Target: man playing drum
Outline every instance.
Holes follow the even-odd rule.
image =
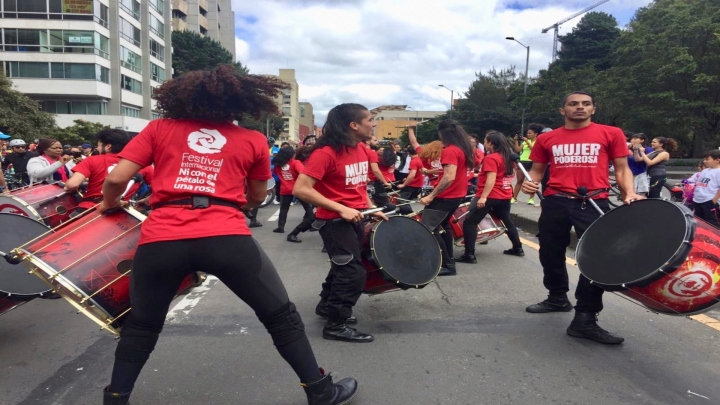
[[[362,333],[348,326],[357,322],[352,315],[352,309],[361,295],[366,279],[366,270],[362,262],[361,254],[364,231],[361,221],[363,216],[358,210],[371,207],[366,186],[369,170],[368,151],[363,142],[372,139],[375,125],[372,114],[362,104],[340,104],[329,111],[322,133],[296,182],[293,193],[296,197],[317,207],[316,216],[320,234],[331,261],[331,267],[320,293],[321,300],[316,308],[316,314],[328,318],[322,334],[324,338],[349,342],[371,342],[375,339],[369,334]],[[388,217],[379,212],[372,215],[384,219]]]
[[[534,162],[530,174],[531,179],[524,182],[522,188],[525,193],[534,194],[548,166],[551,170],[538,224],[539,229],[540,261],[543,267],[544,285],[549,291],[548,299],[525,308],[531,313],[568,312],[574,308],[566,296],[569,289],[565,252],[570,243],[570,228],[574,227],[578,238],[600,215],[587,201],[591,197],[602,210],[609,210],[607,198],[609,186],[608,168],[610,163],[614,164],[617,182],[622,191],[622,199],[626,204],[644,198],[634,193],[633,178],[627,162],[627,148],[624,134],[621,129],[592,123],[591,119],[596,110],[594,99],[589,93],[577,91],[563,97],[560,113],[565,118],[565,125],[538,138],[529,158]],[[603,290],[581,274],[575,294],[577,301],[574,318],[567,331],[570,336],[589,339],[603,344],[620,344],[625,340],[608,332],[597,325],[597,313],[603,309],[602,298]],[[580,188],[587,188],[585,196],[578,194]]]

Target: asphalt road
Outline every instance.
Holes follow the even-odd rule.
[[[505,236],[477,249],[481,263],[473,265],[458,264],[459,276],[440,278],[424,289],[361,297],[356,310],[360,330],[375,334],[375,343],[354,345],[321,339],[322,321],[313,314],[320,283],[329,267],[317,233],[302,234],[302,244],[292,244],[271,231],[275,224],[266,219],[278,209],[276,205],[260,210],[260,219],[265,225],[254,233],[273,260],[302,316],[320,364],[336,377],[353,376],[361,382],[361,392],[352,404],[599,404],[720,404],[719,331],[693,320],[653,314],[617,296],[607,293],[600,325],[627,338],[622,346],[610,347],[568,337],[565,332],[573,313],[535,315],[524,312],[525,306],[545,298],[537,252],[527,246],[525,258],[503,256],[501,251],[511,246]],[[275,351],[270,338],[251,310],[218,281],[211,282],[178,303],[149,362],[141,375],[131,401],[134,405],[153,404],[303,404],[307,402],[294,374]],[[34,300],[0,318],[0,404],[101,404],[101,388],[109,381],[116,341],[61,300]],[[291,207],[288,229],[299,223],[302,208]],[[577,269],[570,267],[572,281],[577,279]]]

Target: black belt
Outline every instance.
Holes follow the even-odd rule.
[[[585,201],[605,192],[609,192],[609,189],[599,189],[589,193],[583,196],[579,194],[562,191],[553,187],[547,187],[554,190],[559,193],[550,196],[556,196],[571,199],[576,199]]]
[[[205,209],[211,207],[212,205],[227,206],[241,210],[241,206],[239,204],[226,200],[204,196],[193,196],[188,198],[158,203],[152,206],[152,209],[157,209],[168,205],[183,206],[189,206],[190,209]]]

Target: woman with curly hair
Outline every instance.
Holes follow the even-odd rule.
[[[216,276],[253,309],[270,334],[278,351],[294,370],[306,392],[309,404],[346,404],[357,392],[357,382],[353,379],[345,379],[336,384],[319,368],[304,330],[302,320],[269,258],[251,235],[242,212],[257,206],[265,200],[267,180],[271,177],[267,140],[261,133],[233,125],[246,113],[257,118],[261,113],[276,111],[275,98],[286,85],[278,79],[264,76],[237,74],[231,65],[222,65],[212,70],[188,72],[161,85],[154,93],[164,117],[153,121],[120,152],[121,160],[105,181],[103,188],[104,199],[99,208],[101,212],[117,206],[129,180],[142,168],[155,164],[152,196],[150,202],[153,210],[143,224],[139,245],[133,263],[131,298],[133,309],[127,318],[121,331],[110,385],[104,389],[104,405],[127,405],[134,384],[158,339],[170,304],[182,280],[189,274],[200,268]]]
[[[443,148],[442,142],[440,140],[431,142],[424,146],[415,148],[423,164],[423,169],[420,173],[428,177],[428,184],[432,186],[436,186],[443,172],[443,169],[440,160]]]

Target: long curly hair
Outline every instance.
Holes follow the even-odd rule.
[[[422,148],[419,155],[420,158],[430,162],[440,159],[442,152],[444,146],[442,142],[437,140],[425,145]]]
[[[299,146],[295,151],[295,159],[301,162],[304,162],[309,156],[313,149],[313,146],[307,145],[303,145],[305,146]]]
[[[379,158],[378,167],[389,167],[394,166],[397,161],[397,156],[393,150],[393,149],[389,148],[385,148]]]
[[[166,118],[203,120],[217,122],[224,122],[242,119],[243,114],[248,114],[257,119],[263,113],[277,113],[277,108],[275,100],[281,90],[290,87],[286,83],[275,77],[255,75],[246,75],[238,73],[232,65],[220,65],[213,70],[191,71],[165,82],[155,90],[153,96],[158,101],[158,107]]]

